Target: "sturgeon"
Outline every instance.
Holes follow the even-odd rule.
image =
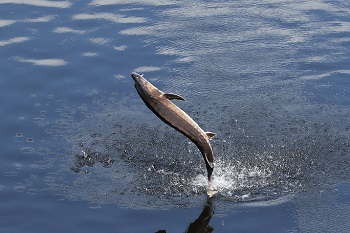
[[[135,83],[135,87],[142,100],[143,100],[150,110],[162,120],[169,125],[180,132],[192,141],[198,148],[203,156],[206,165],[208,180],[208,195],[211,196],[211,186],[210,182],[214,166],[214,160],[213,151],[209,141],[209,139],[216,135],[214,134],[216,133],[203,131],[195,121],[187,114],[172,102],[170,100],[176,99],[184,101],[186,100],[178,95],[170,93],[164,93],[154,86],[141,75],[134,72],[131,75]]]

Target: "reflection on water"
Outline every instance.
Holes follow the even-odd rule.
[[[67,62],[62,59],[26,59],[18,57],[17,57],[13,59],[16,60],[20,62],[29,63],[33,64],[31,65],[44,66],[62,66],[67,64]]]
[[[141,66],[143,67],[139,67],[134,70],[134,72],[148,72],[159,71],[160,69],[159,67],[149,66]]]
[[[9,45],[15,43],[19,43],[24,42],[29,40],[31,38],[25,37],[15,37],[17,38],[13,38],[3,41],[4,40],[0,41],[0,46],[4,46]]]
[[[300,225],[301,229],[305,232],[345,232],[349,231],[350,227],[349,216],[350,218],[350,208],[349,197],[350,189],[349,184],[340,184],[333,189],[318,191],[320,190],[315,190],[310,194],[306,195],[302,195],[295,200],[296,205],[298,210],[297,216],[300,221]]]
[[[105,5],[109,5],[130,4],[141,4],[154,6],[171,5],[175,3],[173,1],[165,0],[94,0],[89,4],[92,5],[101,6]]]
[[[4,118],[2,130],[12,137],[17,151],[1,153],[8,156],[0,189],[32,194],[41,192],[69,200],[85,200],[96,205],[111,204],[133,208],[162,208],[198,206],[206,198],[205,191],[206,182],[201,155],[193,144],[155,118],[136,96],[129,76],[132,71],[147,73],[158,88],[184,96],[187,101],[179,105],[204,128],[217,133],[213,146],[216,160],[213,184],[218,193],[214,200],[222,204],[221,212],[230,212],[237,202],[269,203],[283,196],[291,200],[302,193],[322,192],[333,189],[338,183],[349,183],[350,130],[349,119],[350,89],[348,85],[349,66],[349,1],[243,1],[150,1],[94,0],[89,2],[0,0],[0,27],[3,32],[0,36],[2,83],[1,88],[6,104],[0,110]],[[336,214],[347,212],[339,203],[337,191],[333,199],[313,199],[311,194],[297,204],[301,228],[311,232],[318,227],[307,220],[313,217],[328,224],[318,213],[332,214],[332,205],[337,207]],[[209,210],[204,207],[202,219],[210,219]],[[320,203],[324,203],[319,209],[306,208]]]
[[[42,23],[49,22],[55,19],[57,17],[53,15],[44,15],[44,16],[36,18],[28,18],[23,20],[23,22],[34,23]]]
[[[45,7],[64,8],[69,8],[71,5],[72,4],[68,1],[59,1],[41,0],[34,0],[30,1],[22,0],[1,0],[0,3],[1,4],[20,4],[36,6]]]
[[[204,127],[219,133],[213,142],[216,159],[213,185],[223,197],[236,200],[253,199],[265,195],[271,196],[291,193],[308,186],[314,175],[325,169],[324,164],[330,154],[343,155],[331,161],[335,168],[340,166],[343,171],[348,149],[348,136],[347,109],[336,106],[312,105],[303,99],[303,82],[336,74],[349,74],[342,62],[346,55],[343,51],[345,40],[339,33],[345,33],[348,25],[341,17],[343,12],[330,3],[311,4],[306,1],[295,3],[277,2],[271,8],[271,3],[235,2],[226,3],[197,2],[175,3],[166,1],[142,2],[135,6],[123,1],[91,1],[88,6],[96,9],[88,12],[78,10],[64,17],[54,14],[28,16],[23,20],[0,19],[2,27],[8,28],[21,23],[36,27],[37,23],[52,23],[56,26],[44,32],[39,26],[30,37],[16,37],[0,41],[2,47],[33,40],[48,32],[55,35],[76,35],[86,42],[78,51],[78,56],[94,59],[103,56],[101,52],[88,51],[83,47],[105,49],[119,53],[128,53],[131,62],[138,58],[131,68],[139,72],[162,73],[165,66],[171,77],[164,73],[152,77],[158,84],[187,97],[190,101],[182,106]],[[104,99],[108,106],[92,101],[81,107],[66,104],[61,106],[53,123],[44,120],[46,113],[32,119],[34,123],[51,135],[58,134],[59,139],[69,136],[69,157],[76,155],[77,161],[67,166],[77,172],[101,163],[104,168],[105,159],[112,161],[122,161],[131,168],[142,172],[133,176],[136,181],[134,186],[127,187],[128,192],[172,195],[178,192],[182,195],[201,194],[205,188],[196,150],[182,138],[153,120],[147,113],[139,112],[139,103],[131,95],[107,99],[96,94],[95,99]],[[78,63],[69,56],[62,58],[50,58],[39,56],[35,58],[15,56],[11,60],[36,66],[56,67],[73,66]],[[153,46],[155,54],[166,57],[168,65],[151,63],[146,54],[138,49],[134,53],[133,46],[123,37],[140,35],[147,46]],[[339,63],[338,70],[311,70],[301,67],[329,62],[331,58]],[[67,1],[33,1],[30,5],[68,8],[72,4]],[[316,10],[322,10],[323,14],[333,14],[340,17],[331,22],[325,20],[315,21],[311,19],[317,16]],[[112,75],[121,87],[130,87],[124,73]],[[166,7],[150,16],[145,5]],[[326,34],[332,38],[327,48],[317,37]],[[100,6],[120,6],[114,13]],[[33,146],[23,146],[22,152],[37,151]],[[307,53],[311,39],[316,53]],[[92,103],[99,107],[95,112],[86,110]],[[109,34],[109,28],[117,25],[117,34]],[[62,37],[60,42],[69,46],[76,46]],[[339,173],[329,169],[331,177],[339,177]],[[22,1],[1,1],[5,3],[26,4]],[[178,64],[188,64],[190,68],[178,68]],[[108,25],[107,29],[98,26],[101,21]],[[47,106],[38,106],[44,112]],[[71,132],[61,135],[68,128]],[[63,23],[56,23],[63,18]]]
[[[214,228],[209,225],[210,221],[212,217],[212,200],[211,198],[207,198],[207,200],[204,206],[202,211],[197,219],[189,225],[186,231],[186,233],[200,233],[198,232],[205,233],[210,233],[214,231]],[[166,230],[160,230],[155,233],[166,233]]]
[[[67,27],[57,27],[57,28],[53,30],[53,32],[58,33],[72,33],[81,34],[85,34],[86,32],[82,30],[77,30]]]
[[[55,19],[56,17],[57,16],[50,15],[47,15],[36,18],[29,18],[18,20],[4,20],[0,19],[0,27],[4,27],[8,26],[17,22],[32,23],[41,23],[48,22]]]
[[[189,233],[194,233],[198,232],[209,233],[214,231],[214,227],[213,229],[209,224],[212,217],[212,199],[208,198],[203,210],[199,216],[194,222],[190,224],[186,232]]]
[[[4,27],[12,24],[16,22],[15,20],[4,20],[0,19],[0,27]]]
[[[46,185],[55,193],[59,192],[69,199],[82,199],[101,204],[112,203],[127,207],[168,208],[175,205],[188,206],[197,205],[206,195],[206,183],[205,170],[201,156],[196,147],[183,136],[160,122],[142,104],[136,96],[126,96],[117,103],[113,95],[109,99],[105,92],[96,91],[85,95],[85,102],[78,107],[71,106],[68,100],[59,100],[51,101],[51,107],[58,117],[52,123],[45,118],[53,113],[47,110],[48,106],[38,107],[38,116],[33,119],[34,123],[51,137],[63,142],[65,150],[59,153],[59,169],[45,175]],[[264,124],[252,123],[249,117],[244,118],[238,115],[225,117],[226,110],[221,110],[223,114],[218,137],[212,140],[215,156],[215,167],[213,177],[213,188],[219,192],[215,195],[218,200],[229,200],[235,202],[262,201],[300,192],[316,186],[322,189],[335,182],[348,179],[349,170],[348,161],[349,140],[346,133],[350,127],[345,125],[345,131],[332,132],[334,126],[323,122],[323,117],[319,119],[322,123],[311,123],[305,120],[305,116],[277,116],[278,110],[270,111],[269,115],[275,115],[274,120],[267,125],[263,115],[253,120],[258,120]],[[42,161],[37,161],[31,166],[46,168],[55,165],[56,152],[52,158],[52,148],[38,144],[28,145],[28,141],[22,131],[15,134],[17,142],[25,145],[21,148],[23,154],[44,154]],[[348,115],[338,116],[335,125],[346,121]],[[309,114],[314,114],[324,110],[316,107]],[[189,113],[195,117],[201,118],[202,114]],[[94,183],[98,184],[99,190],[88,184]],[[255,114],[246,108],[244,112]],[[40,139],[33,138],[34,143]]]
[[[75,15],[74,14],[73,19],[78,20],[97,20],[102,19],[110,21],[116,23],[142,23],[146,22],[146,19],[142,17],[126,17],[122,15],[117,14],[105,13],[97,13],[93,14],[81,14]]]

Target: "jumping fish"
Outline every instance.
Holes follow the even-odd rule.
[[[185,101],[185,99],[178,95],[170,93],[165,93],[161,91],[154,86],[141,75],[134,72],[131,75],[135,83],[135,87],[138,93],[147,106],[162,120],[169,125],[180,132],[192,141],[198,148],[202,154],[205,161],[208,179],[208,188],[207,192],[210,197],[215,193],[211,187],[211,178],[214,166],[213,161],[214,160],[212,148],[210,144],[209,139],[216,135],[214,134],[216,133],[203,131],[193,119],[187,114],[173,103],[170,100],[176,99]]]

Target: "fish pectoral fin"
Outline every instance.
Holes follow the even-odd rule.
[[[205,133],[208,137],[210,139],[216,135],[215,133],[211,132],[205,132]]]
[[[176,99],[185,101],[186,100],[182,97],[176,94],[170,93],[165,93],[164,96],[169,100]]]

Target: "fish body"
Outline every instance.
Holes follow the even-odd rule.
[[[185,100],[184,98],[176,94],[164,93],[154,86],[141,75],[134,72],[131,75],[135,82],[135,87],[138,93],[147,106],[162,120],[169,125],[180,132],[188,138],[197,146],[204,158],[208,175],[209,187],[214,166],[213,162],[214,162],[213,150],[210,144],[209,139],[215,135],[215,133],[203,131],[195,121],[186,113],[173,103],[170,100],[174,99]]]

